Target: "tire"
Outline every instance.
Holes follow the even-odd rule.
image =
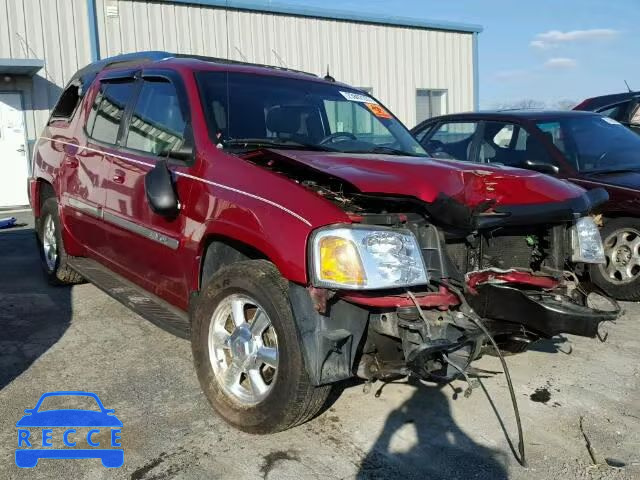
[[[590,265],[590,275],[593,282],[609,295],[618,300],[640,301],[640,219],[634,218],[616,218],[606,221],[601,231],[605,251],[606,265]]]
[[[250,260],[236,263],[223,268],[215,274],[202,290],[193,310],[192,323],[192,349],[196,371],[201,387],[215,411],[227,422],[244,432],[264,434],[278,432],[302,424],[317,414],[328,397],[331,387],[327,385],[316,387],[311,384],[305,366],[299,338],[288,296],[288,284],[272,263],[265,260]],[[277,355],[260,355],[275,346]],[[240,323],[232,312],[242,312]],[[274,367],[262,362],[261,358],[272,358],[269,362]],[[269,325],[263,329],[257,325]],[[224,382],[224,378],[236,380]],[[210,331],[212,336],[210,349]]]
[[[55,198],[48,198],[44,202],[41,208],[41,215],[36,221],[36,236],[42,267],[48,282],[54,285],[70,285],[83,282],[83,278],[77,273],[68,267],[67,263],[69,258],[65,251],[62,236],[61,224],[58,211],[58,205]]]

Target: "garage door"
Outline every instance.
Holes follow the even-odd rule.
[[[0,92],[0,208],[28,205],[27,183],[28,171],[28,159],[25,136],[24,113],[22,109],[21,95],[17,93],[6,93]]]

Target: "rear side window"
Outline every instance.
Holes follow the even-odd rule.
[[[132,95],[134,88],[134,83],[132,79],[127,81],[114,83],[103,83],[95,99],[87,121],[86,129],[88,135],[94,139],[104,143],[112,144],[116,144],[120,125],[126,106]]]
[[[67,120],[72,117],[80,101],[79,86],[74,84],[68,86],[63,92],[52,112],[51,116],[51,120]]]
[[[175,86],[167,81],[151,81],[145,80],[137,100],[132,114],[125,145],[126,147],[155,155],[165,155],[181,147],[184,142],[184,134],[186,126],[186,121],[181,110],[178,96]]]

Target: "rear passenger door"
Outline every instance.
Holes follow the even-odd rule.
[[[168,159],[171,170],[189,172],[191,161],[170,159],[170,152],[179,148],[186,142],[190,126],[190,114],[185,88],[179,75],[172,71],[155,70],[143,73],[139,79],[137,93],[125,115],[124,125],[120,134],[118,154],[111,156],[109,174],[107,178],[107,192],[104,219],[109,229],[112,258],[120,272],[149,291],[182,308],[186,308],[188,296],[188,273],[185,267],[191,263],[182,260],[180,256],[183,252],[181,248],[186,219],[181,212],[176,218],[167,218],[152,212],[147,199],[144,184],[145,176],[160,159]],[[190,180],[182,176],[174,175],[178,198],[184,203],[188,199]]]
[[[89,109],[80,120],[84,125],[85,143],[79,141],[77,147],[65,145],[64,173],[66,185],[64,189],[66,197],[64,203],[74,211],[67,218],[71,232],[92,252],[103,258],[109,256],[109,245],[101,216],[106,197],[105,182],[108,171],[109,155],[114,152],[122,119],[127,105],[134,92],[134,80],[131,73],[112,78],[103,78],[98,84]]]

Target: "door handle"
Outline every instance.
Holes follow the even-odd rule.
[[[113,174],[112,179],[114,183],[123,184],[125,180],[125,172],[119,169],[116,169]]]
[[[25,153],[25,149],[24,146],[22,146],[16,150],[19,153]]]

